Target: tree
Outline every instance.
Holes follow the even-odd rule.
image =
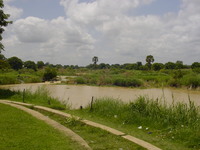
[[[199,68],[200,68],[200,63],[198,62],[194,62],[191,66],[192,69]]]
[[[176,68],[176,64],[172,62],[169,62],[165,64],[165,69],[175,69]]]
[[[158,71],[164,68],[164,65],[161,63],[154,63],[152,66],[153,70]]]
[[[46,81],[50,81],[54,79],[57,75],[57,73],[55,69],[53,68],[48,68],[50,67],[46,68],[43,76],[43,80]]]
[[[4,55],[0,53],[0,60],[6,60],[5,56]]]
[[[37,64],[38,69],[40,69],[44,67],[45,65],[43,61],[38,61]]]
[[[0,54],[1,52],[4,48],[3,44],[1,43],[2,37],[2,33],[4,32],[4,28],[2,27],[6,27],[8,24],[13,23],[11,21],[7,21],[7,19],[11,16],[9,14],[5,14],[2,9],[4,7],[3,0],[0,0],[0,9],[1,7],[0,12]]]
[[[12,69],[17,70],[22,69],[23,65],[23,64],[22,60],[17,57],[13,56],[15,57],[12,57],[7,60],[10,65]]]
[[[94,65],[96,65],[98,61],[98,57],[96,56],[94,56],[92,60],[93,63],[94,61]]]
[[[24,67],[28,69],[32,69],[36,71],[37,70],[36,67],[37,69],[35,62],[29,60],[29,61],[24,62]]]
[[[183,61],[176,61],[176,69],[183,69],[184,68]]]
[[[9,69],[10,67],[9,63],[7,61],[3,60],[0,59],[0,69]]]
[[[146,61],[149,69],[151,69],[151,65],[154,61],[154,57],[152,55],[148,55],[146,58]]]

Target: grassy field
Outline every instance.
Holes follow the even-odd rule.
[[[72,75],[77,76],[76,78],[72,78],[71,81],[66,82],[68,83],[85,84],[103,86],[112,86],[133,87],[142,87],[146,88],[151,87],[175,87],[179,88],[184,87],[196,88],[200,86],[200,74],[196,72],[194,72],[190,69],[176,70],[170,70],[150,71],[133,70],[117,69],[103,69],[99,70],[81,69],[76,69],[78,70],[73,70]],[[66,73],[62,72],[58,73],[63,75]]]
[[[42,82],[42,75],[41,71],[38,71],[36,72],[32,70],[28,69],[23,69],[18,71],[10,70],[5,71],[0,70],[0,85],[9,84],[28,83],[33,83]]]
[[[88,119],[91,119],[97,122],[102,123],[125,132],[132,135],[150,142],[165,150],[169,150],[173,149],[180,150],[195,149],[199,150],[200,146],[200,109],[191,102],[189,106],[182,103],[176,104],[169,106],[162,104],[158,101],[149,100],[148,98],[141,97],[132,103],[126,104],[118,100],[115,100],[111,98],[99,99],[95,100],[92,111],[89,107],[83,110],[74,110],[70,112]]]
[[[28,150],[26,149],[33,150],[77,150],[84,149],[76,143],[72,141],[64,135],[47,125],[43,122],[39,120],[36,119],[30,115],[22,111],[12,107],[6,105],[0,104],[0,149],[3,150]]]
[[[57,69],[57,75],[63,75],[67,76],[70,80],[62,83],[69,84],[85,84],[103,86],[111,86],[134,87],[140,87],[144,88],[155,87],[175,87],[180,88],[184,87],[197,89],[200,85],[200,76],[199,72],[196,72],[191,69],[183,69],[171,70],[163,69],[159,71],[154,71],[150,70],[146,71],[144,70],[137,70],[115,69],[117,68],[109,69],[94,69],[96,70],[84,68],[74,69],[65,69]],[[42,82],[43,75],[45,70],[40,70],[36,71],[29,69],[22,69],[18,71],[10,70],[5,71],[0,70],[0,85],[6,84],[27,83],[33,83]],[[68,76],[76,76],[75,78],[71,78]]]
[[[112,150],[121,150],[119,149],[128,150],[145,150],[145,148],[144,148],[124,139],[119,136],[113,135],[109,133],[106,131],[93,127],[88,126],[78,120],[74,118],[67,118],[61,117],[57,115],[43,111],[39,111],[42,113],[59,122],[68,128],[69,128],[78,134],[85,139],[90,146],[93,150],[103,150],[107,149]]]

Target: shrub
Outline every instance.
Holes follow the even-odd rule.
[[[86,80],[82,77],[77,77],[76,79],[75,77],[75,82],[78,84],[86,84]]]
[[[55,69],[53,68],[46,68],[43,76],[43,80],[46,81],[50,81],[54,79],[57,75],[57,73]]]
[[[130,79],[118,78],[116,79],[114,79],[114,83],[113,84],[117,86],[132,87],[138,87],[142,85],[142,82],[138,79],[133,79],[135,78]]]

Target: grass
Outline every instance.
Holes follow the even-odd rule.
[[[30,69],[22,69],[18,71],[11,70],[3,71],[0,70],[0,85],[10,84],[27,83],[34,83],[41,82],[42,80],[42,73],[40,71],[36,72]]]
[[[49,126],[43,122],[22,111],[12,107],[6,105],[0,104],[0,134],[1,132],[0,141],[0,149],[3,150],[28,150],[26,149],[33,150],[79,150],[84,148],[73,141],[54,129],[54,128]]]
[[[118,150],[123,149],[127,150],[131,149],[138,150],[142,150],[146,149],[144,148],[122,138],[122,137],[114,135],[111,134],[106,131],[93,127],[86,125],[78,120],[77,120],[74,118],[67,118],[61,117],[57,115],[43,111],[39,111],[46,115],[55,120],[59,122],[65,126],[69,128],[78,134],[82,137],[83,137],[93,150],[102,150],[106,149],[113,150]]]
[[[83,84],[107,86],[112,86],[133,87],[164,87],[162,86],[179,87],[177,88],[185,87],[198,88],[200,85],[200,77],[199,73],[195,72],[191,72],[193,71],[188,69],[182,70],[170,70],[150,71],[128,70],[119,69],[115,69],[93,70],[88,70],[86,69],[81,71],[83,72],[79,74],[77,69],[77,75],[78,75],[75,79],[74,78],[72,83]]]
[[[67,107],[65,106],[67,105],[63,104],[56,99],[49,96],[49,91],[42,86],[43,87],[40,87],[34,92],[29,91],[31,90],[27,90],[23,92],[19,91],[13,91],[6,89],[0,89],[0,99],[7,99],[22,102],[24,101],[26,103],[34,104],[38,105],[47,106],[51,108],[62,110],[63,110]]]
[[[128,104],[122,102],[111,98],[98,99],[94,102],[92,112],[89,107],[83,110],[77,110],[73,112],[76,114],[81,115],[87,118],[91,119],[91,118],[98,122],[117,128],[123,131],[138,137],[146,140],[157,145],[157,146],[167,150],[168,149],[181,149],[179,150],[188,149],[200,149],[200,112],[199,107],[195,106],[191,101],[189,106],[183,103],[179,103],[172,105],[166,105],[158,100],[154,101],[144,97],[140,97],[135,101]],[[139,126],[142,129],[138,129]]]

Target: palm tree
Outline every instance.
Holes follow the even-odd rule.
[[[151,55],[149,55],[146,57],[146,61],[149,69],[151,69],[151,63],[155,62],[154,61],[154,57]]]
[[[96,56],[95,55],[92,59],[92,63],[93,61],[95,66],[96,65],[98,61],[98,57]]]

